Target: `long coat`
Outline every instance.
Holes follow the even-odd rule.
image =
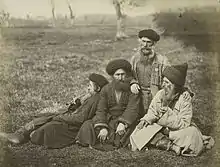
[[[83,123],[85,121],[92,118],[95,114],[97,108],[98,102],[100,98],[100,94],[96,93],[83,102],[83,104],[73,113],[60,114],[56,116],[47,117],[50,119],[49,121],[41,126],[31,133],[30,138],[31,142],[35,144],[42,145],[43,145],[49,148],[61,148],[69,145],[75,142],[75,138],[77,134],[79,129]],[[40,123],[39,120],[38,123]]]
[[[145,81],[145,77],[149,75],[150,75],[150,90],[153,96],[155,96],[158,91],[160,90],[162,83],[162,73],[165,68],[165,67],[170,65],[166,56],[163,56],[159,54],[155,53],[154,54],[154,58],[151,65],[151,71],[145,69],[146,67],[146,65],[141,62],[141,54],[139,50],[137,53],[133,55],[130,62],[131,62],[133,72],[134,80],[133,79],[132,83],[137,83],[143,88],[146,83],[144,83]]]
[[[192,116],[193,114],[192,109],[192,105],[191,101],[187,101],[184,99],[182,94],[177,97],[169,107],[162,107],[162,96],[164,95],[164,91],[162,88],[156,95],[152,101],[147,114],[141,119],[146,121],[150,124],[156,123],[161,126],[170,129],[169,137],[173,142],[173,143],[182,148],[181,154],[187,156],[195,156],[199,155],[204,148],[210,148],[214,144],[214,140],[210,137],[202,135],[196,124],[192,122]],[[143,142],[150,139],[144,138],[148,136],[142,133],[141,141],[139,142]],[[133,146],[141,144],[133,143]],[[132,133],[131,139],[135,137]]]
[[[108,129],[108,134],[109,140],[105,143],[107,143],[118,148],[118,147],[126,145],[126,141],[128,141],[131,131],[131,129],[135,127],[139,114],[138,110],[140,99],[139,95],[132,94],[130,91],[123,91],[120,99],[117,104],[114,85],[113,83],[110,83],[104,87],[101,92],[101,96],[96,114],[93,119],[85,122],[82,126],[77,136],[77,140],[84,145],[90,145],[94,146],[98,143],[97,136],[100,130],[104,127]],[[127,127],[124,136],[119,136],[115,133],[117,127],[120,122],[124,124]]]
[[[132,83],[130,84],[137,83],[140,85],[141,91],[142,97],[141,95],[142,101],[141,106],[143,111],[142,116],[146,113],[146,111],[148,108],[152,99],[161,88],[162,82],[162,73],[166,66],[170,65],[169,64],[167,57],[156,53],[154,53],[154,57],[152,63],[148,64],[144,64],[141,60],[142,56],[140,51],[136,52],[132,57],[130,62],[132,66],[133,74],[134,79],[130,82]]]

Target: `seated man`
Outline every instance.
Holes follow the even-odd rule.
[[[1,131],[0,136],[6,138],[10,142],[17,144],[21,144],[30,140],[33,144],[43,145],[49,148],[61,148],[69,145],[75,142],[75,138],[82,123],[87,120],[92,118],[95,114],[97,107],[98,102],[100,98],[100,92],[103,86],[108,83],[107,79],[104,76],[97,74],[92,73],[89,77],[88,94],[85,95],[86,97],[80,106],[76,109],[76,105],[70,105],[68,112],[66,109],[64,112],[57,114],[52,114],[34,119],[23,127],[19,129],[14,133],[10,133],[8,134]],[[77,103],[80,104],[80,102]]]
[[[143,118],[141,118],[140,122],[130,137],[131,146],[133,151],[139,149],[139,150],[150,144],[155,146],[160,149],[171,150],[175,151],[177,155],[191,156],[195,156],[199,155],[204,148],[210,148],[214,145],[214,140],[210,137],[202,135],[200,131],[196,125],[192,121],[192,105],[191,100],[186,100],[183,94],[188,65],[186,63],[179,65],[167,67],[163,72],[163,76],[164,76],[162,85],[163,89],[158,92],[153,99],[149,107],[148,112]],[[156,128],[151,128],[154,126]]]
[[[80,129],[76,139],[78,143],[84,146],[91,146],[94,148],[102,150],[112,150],[126,145],[129,141],[129,137],[131,132],[135,128],[139,113],[138,112],[138,108],[140,101],[140,97],[130,92],[130,81],[128,76],[131,72],[131,64],[127,60],[121,59],[110,61],[106,68],[106,72],[113,78],[112,82],[108,84],[102,89],[101,94],[101,98],[99,102],[98,107],[96,114],[93,119],[85,122]]]

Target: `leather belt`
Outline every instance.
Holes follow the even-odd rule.
[[[150,92],[151,91],[150,87],[141,87],[141,90],[144,91],[149,91]]]

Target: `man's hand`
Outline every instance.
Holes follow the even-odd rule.
[[[137,126],[137,129],[140,129],[138,130],[142,129],[142,128],[147,126],[148,125],[147,121],[143,120],[141,120]]]
[[[137,94],[139,93],[140,87],[138,84],[134,83],[135,84],[132,84],[130,88],[132,93]]]
[[[117,133],[120,135],[126,134],[125,133],[125,125],[123,123],[119,123],[117,127],[116,132]]]
[[[169,104],[170,99],[168,94],[165,93],[165,90],[164,93],[162,95],[162,100],[161,98],[162,106],[160,107],[167,107]]]
[[[182,98],[186,101],[191,101],[192,99],[192,98],[189,92],[187,91],[185,91],[182,96],[184,97]]]
[[[107,139],[108,131],[106,128],[102,128],[104,129],[101,129],[98,135],[98,137],[100,140],[100,142],[103,142]]]

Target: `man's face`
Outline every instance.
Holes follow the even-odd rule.
[[[141,52],[142,52],[144,56],[148,56],[153,53],[152,52],[154,46],[154,42],[148,38],[146,37],[141,37],[143,38],[139,38],[139,42],[141,50]]]
[[[170,80],[167,79],[169,78],[164,77],[163,80],[162,86],[164,90],[166,98],[169,100],[171,100],[174,94],[174,90],[175,86],[173,83],[172,84]]]
[[[125,81],[126,76],[126,72],[122,69],[119,69],[114,73],[113,78],[118,81],[123,81],[121,82]]]
[[[98,89],[96,84],[94,82],[90,81],[89,80],[88,88],[88,92],[92,94],[96,92],[97,88]]]

